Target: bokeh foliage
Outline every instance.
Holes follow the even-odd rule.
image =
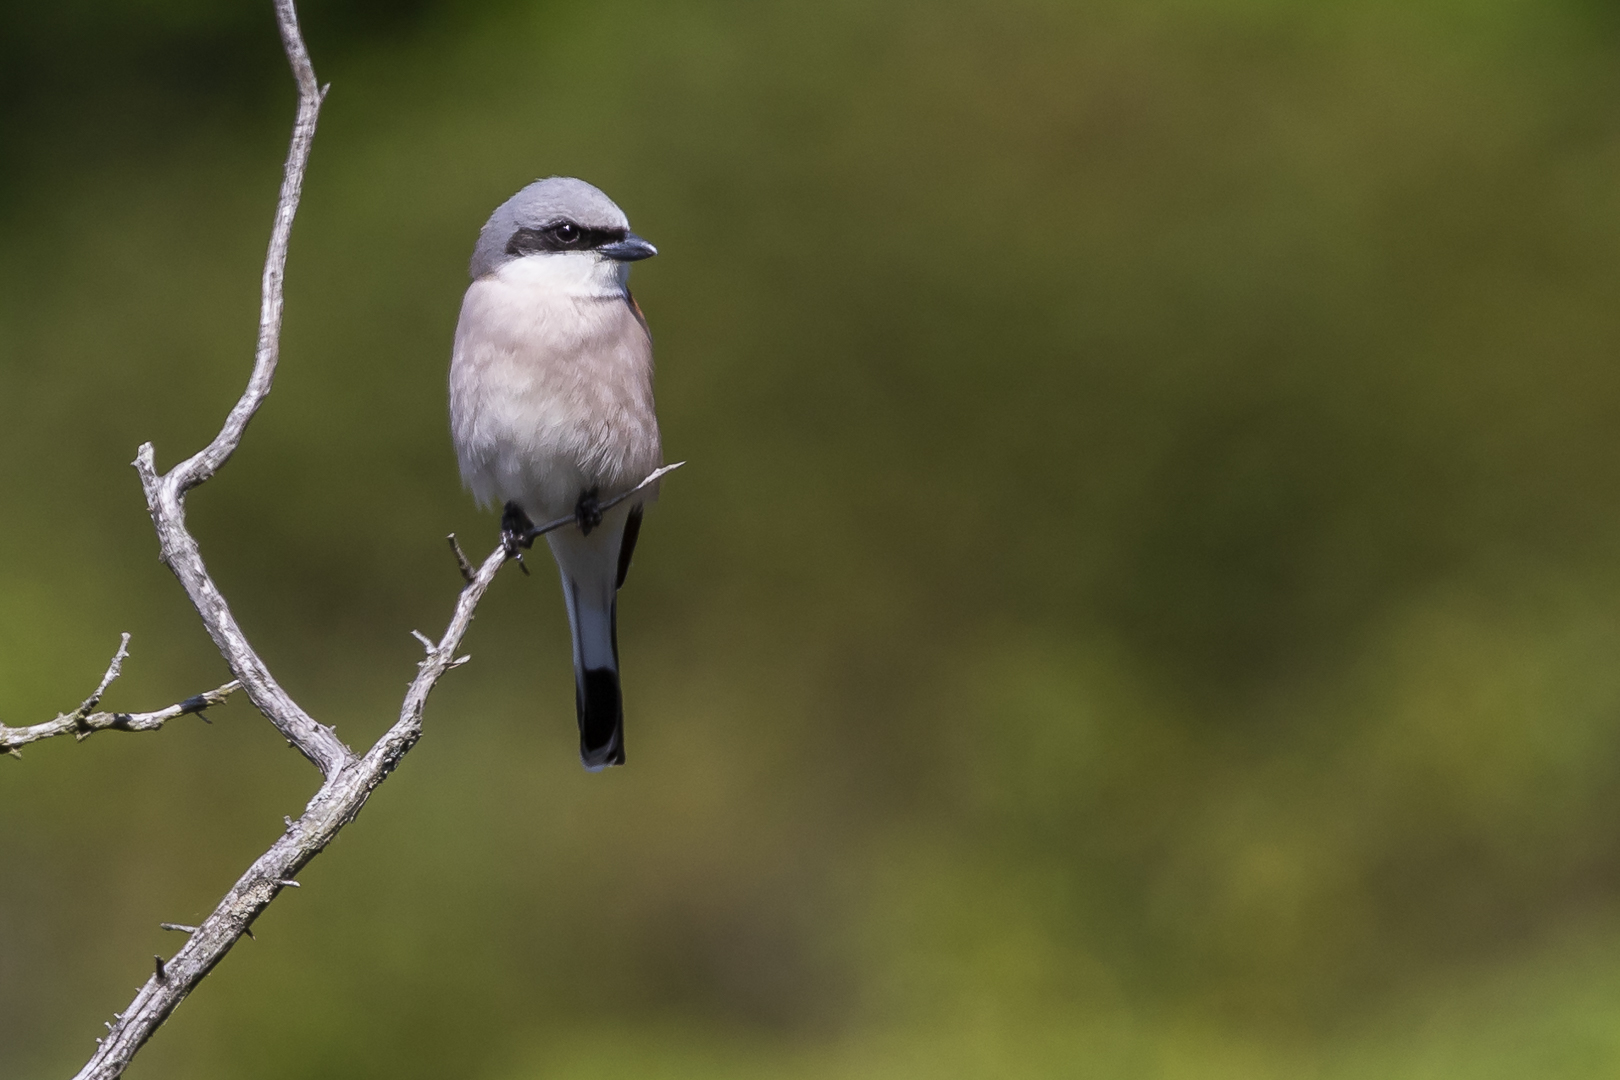
[[[443,374],[472,238],[490,207],[535,175],[580,174],[609,190],[664,253],[634,276],[657,338],[667,448],[690,461],[651,516],[622,607],[631,766],[587,777],[574,760],[566,627],[549,570],[501,579],[406,766],[145,1050],[131,1077],[1397,1077],[1613,1076],[1620,1060],[1620,93],[1620,22],[1597,2],[1055,2],[440,4],[332,0],[306,8],[317,69],[333,84],[294,241],[282,376],[236,460],[191,502],[207,558],[264,655],[309,709],[361,744],[388,723],[417,651],[406,631],[440,626],[457,583],[441,537],[494,538],[458,487],[446,430]],[[129,457],[149,437],[166,463],[208,438],[248,371],[259,270],[292,103],[267,10],[221,0],[10,6],[0,13],[6,155],[0,257],[0,716],[29,723],[77,702],[126,628],[135,656],[109,704],[149,708],[224,678],[177,588],[158,565]],[[106,735],[0,762],[0,1076],[66,1076],[171,937],[158,921],[195,921],[312,790],[313,774],[243,702],[153,736]]]

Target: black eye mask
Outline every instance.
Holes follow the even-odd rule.
[[[513,234],[506,247],[506,255],[519,256],[542,252],[586,251],[623,240],[626,235],[626,230],[588,228],[569,221],[564,221],[540,228],[520,228]]]

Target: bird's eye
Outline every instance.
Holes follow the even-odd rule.
[[[555,226],[554,231],[558,240],[565,244],[577,241],[580,236],[580,230],[578,226],[570,222],[565,222]]]

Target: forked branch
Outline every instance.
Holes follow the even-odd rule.
[[[252,923],[284,888],[297,887],[296,875],[359,813],[372,791],[383,781],[421,736],[423,715],[429,694],[441,676],[467,659],[456,654],[481,599],[508,558],[504,545],[497,545],[462,590],[444,634],[430,645],[404,700],[398,719],[365,755],[325,781],[297,820],[288,820],[285,832],[253,863],[200,925],[184,928],[188,940],[171,959],[159,961],[131,1004],[111,1022],[95,1054],[78,1075],[77,1080],[111,1080],[121,1075],[139,1049],[183,999],[204,978],[244,934],[250,934]]]
[[[241,685],[234,680],[219,687],[157,711],[141,713],[119,713],[94,710],[109,687],[121,674],[123,661],[128,658],[129,634],[125,633],[101,681],[93,693],[72,712],[58,715],[54,720],[25,727],[10,727],[0,724],[0,751],[19,758],[21,746],[59,735],[74,734],[79,741],[100,730],[143,731],[159,730],[168,720],[190,714],[202,714],[205,709],[222,704]]]

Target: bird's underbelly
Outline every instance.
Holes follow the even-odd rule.
[[[572,317],[569,335],[556,332],[557,320],[533,319],[518,327],[487,317],[468,320],[475,296],[470,292],[458,333],[451,375],[452,428],[464,481],[482,504],[516,502],[536,521],[570,514],[581,493],[595,489],[605,499],[634,485],[660,464],[661,450],[651,391],[650,348],[643,328],[623,304],[629,325],[612,310]]]

